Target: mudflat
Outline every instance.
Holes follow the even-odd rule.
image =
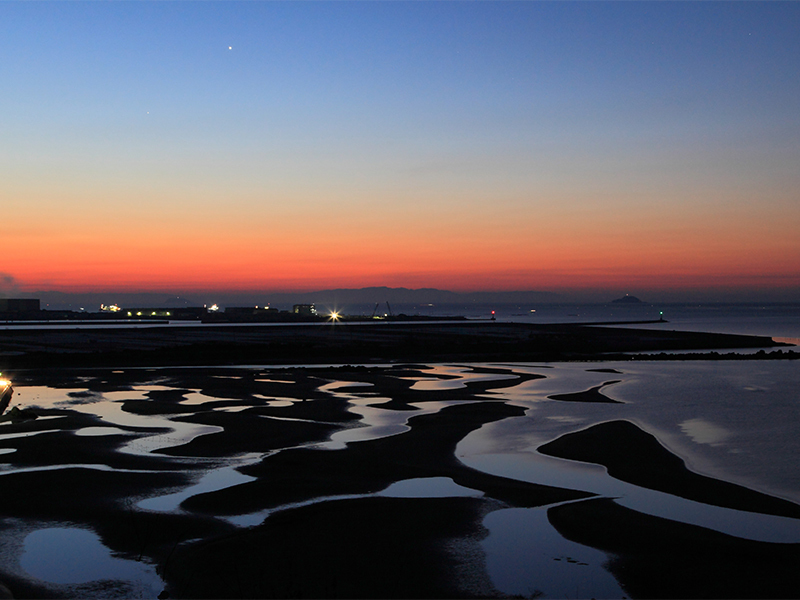
[[[523,415],[526,409],[505,401],[502,391],[542,377],[509,367],[463,365],[460,376],[436,374],[424,363],[386,366],[193,369],[61,369],[16,371],[16,402],[36,406],[31,386],[46,385],[62,400],[35,408],[38,419],[4,423],[0,432],[3,465],[0,539],[20,539],[13,527],[61,523],[93,530],[116,556],[155,564],[164,583],[162,593],[176,598],[289,597],[411,598],[504,597],[490,579],[479,543],[488,533],[481,521],[489,512],[503,508],[548,506],[549,521],[565,537],[610,553],[609,568],[629,597],[799,597],[800,545],[749,541],[629,510],[586,490],[561,488],[489,474],[466,466],[456,455],[456,444],[483,425]],[[568,459],[605,465],[612,477],[709,504],[800,519],[800,507],[790,502],[693,473],[650,434],[628,421],[612,421],[566,435],[543,445],[538,451]],[[55,585],[27,576],[11,559],[0,570],[0,579],[16,597],[126,596],[135,592],[119,582]],[[140,508],[139,502],[185,489],[211,468],[235,463],[246,481],[188,495],[176,511]],[[349,442],[334,450],[324,446],[331,435],[363,426],[353,405],[378,408],[400,425],[383,437]],[[464,497],[387,497],[376,494],[396,482],[436,477],[445,478],[474,493]],[[420,389],[419,382],[449,380],[460,385]],[[93,403],[111,404],[119,411],[91,411]],[[146,441],[161,435],[162,443],[149,447]],[[236,524],[243,515],[252,515],[248,525]],[[179,436],[179,428],[202,433]],[[578,391],[566,401],[585,400]],[[105,435],[88,435],[105,427]]]
[[[304,324],[240,324],[220,325],[142,324],[135,326],[98,326],[88,322],[59,327],[41,325],[0,329],[0,358],[5,369],[24,368],[48,368],[54,365],[76,367],[101,366],[110,367],[133,366],[345,363],[362,364],[393,361],[435,362],[458,361],[527,361],[604,359],[610,353],[779,347],[783,345],[767,337],[678,331],[663,329],[642,329],[564,324],[538,324],[483,321],[421,322],[405,322]]]

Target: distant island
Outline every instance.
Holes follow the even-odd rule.
[[[639,298],[628,294],[620,298],[616,299],[611,302],[614,304],[640,304],[643,302]]]

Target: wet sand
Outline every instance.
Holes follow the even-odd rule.
[[[172,416],[176,421],[218,426],[224,429],[146,454],[120,452],[132,437],[154,433],[152,428],[118,425],[125,433],[96,437],[74,435],[82,429],[107,425],[102,419],[61,406],[38,410],[39,420],[4,424],[0,433],[29,434],[0,440],[0,448],[15,448],[1,460],[17,468],[73,466],[1,475],[0,511],[6,531],[15,520],[34,523],[64,522],[93,529],[117,555],[134,559],[141,557],[157,564],[171,598],[288,597],[415,598],[502,597],[487,575],[479,542],[487,534],[481,519],[499,508],[549,506],[549,520],[565,537],[615,554],[609,568],[632,597],[799,597],[798,545],[749,542],[697,527],[643,515],[583,490],[570,490],[491,475],[465,466],[454,453],[458,442],[484,424],[525,413],[523,408],[505,403],[496,391],[541,377],[523,372],[513,379],[467,380],[461,389],[418,390],[413,382],[432,377],[423,364],[388,367],[251,369],[83,369],[15,372],[14,379],[24,399],[25,384],[61,387],[73,403],[91,402],[92,394],[74,393],[75,388],[106,394],[158,383],[143,401],[136,392],[122,404],[127,414]],[[612,477],[715,505],[800,517],[798,505],[693,473],[654,438],[629,422],[606,423],[557,439],[540,449],[556,456],[606,465]],[[137,509],[137,500],[170,493],[209,467],[207,462],[248,453],[263,455],[238,469],[255,480],[188,497],[176,513]],[[352,442],[340,450],[323,450],[307,446],[327,440],[331,433],[354,425],[358,417],[348,410],[347,393],[408,415],[408,431],[384,438]],[[399,480],[443,476],[477,492],[475,497],[392,498],[370,495]],[[0,568],[0,579],[16,597],[71,597],[83,595],[81,586],[57,587],[27,577],[7,565]],[[261,525],[238,528],[222,517],[271,511]],[[471,373],[508,376],[514,369],[464,366]],[[459,400],[433,413],[414,415],[420,404]],[[330,381],[341,382],[336,395],[319,389]],[[183,404],[189,393],[202,392],[202,403]]]

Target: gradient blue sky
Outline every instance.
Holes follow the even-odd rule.
[[[800,300],[800,3],[788,2],[0,2],[0,111],[0,197],[3,219],[13,224],[5,237],[0,271],[21,290],[151,290],[234,289],[293,290],[380,285],[464,290],[523,289],[589,293],[593,290],[716,295],[738,293]]]

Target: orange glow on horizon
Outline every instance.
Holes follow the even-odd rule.
[[[291,210],[292,197],[279,204],[280,209],[224,210],[203,205],[186,215],[178,215],[169,205],[162,211],[147,212],[137,207],[94,211],[79,217],[54,207],[51,215],[23,214],[4,235],[4,270],[24,290],[96,291],[101,290],[312,290],[325,288],[382,286],[416,288],[429,287],[459,291],[490,290],[543,290],[644,287],[654,289],[718,287],[722,286],[787,288],[800,285],[800,248],[791,217],[800,213],[795,206],[784,216],[742,203],[716,215],[713,203],[684,212],[676,210],[660,214],[634,204],[616,212],[586,204],[580,211],[560,207],[567,201],[557,197],[530,210],[520,206],[516,219],[486,203],[455,211],[447,204],[432,203],[425,212],[404,210],[401,205],[381,205],[380,210],[319,211],[305,204]]]

